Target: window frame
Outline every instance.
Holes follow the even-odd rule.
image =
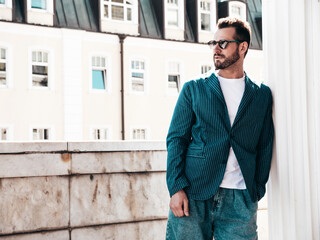
[[[12,0],[4,0],[4,2],[2,5],[0,2],[0,8],[12,8]]]
[[[201,75],[204,74],[208,73],[214,70],[214,64],[210,63],[201,63],[200,66],[200,73]],[[202,72],[203,67],[210,67],[210,70],[206,71],[207,72]]]
[[[90,128],[90,135],[89,139],[93,141],[107,141],[112,140],[112,130],[111,126],[107,125],[92,125]],[[95,139],[94,136],[94,131],[97,130],[101,130],[104,129],[106,130],[106,139]]]
[[[130,92],[131,94],[140,95],[146,95],[148,92],[148,61],[146,58],[142,57],[131,57],[129,60],[129,76]],[[143,91],[137,91],[133,89],[133,80],[132,73],[134,72],[143,73],[143,84],[144,88]],[[135,61],[144,62],[144,70],[138,69],[136,69],[136,70],[132,68],[132,62]]]
[[[247,4],[246,3],[241,1],[236,1],[236,0],[234,1],[229,1],[228,4],[228,16],[233,17],[237,17],[244,21],[247,21],[247,14],[248,16],[247,10],[248,12],[247,8]],[[240,18],[238,15],[236,16],[232,14],[232,7],[235,6],[240,7],[241,11],[242,9],[241,14],[244,14],[244,16],[240,16]]]
[[[128,23],[137,24],[138,22],[138,1],[136,0],[132,0],[132,4],[131,7],[127,7],[130,6],[130,5],[126,3],[126,0],[122,3],[113,2],[110,0],[100,0],[101,10],[101,19],[111,21],[123,23]],[[113,19],[112,16],[112,6],[116,6],[123,7],[124,9],[124,18],[123,20],[117,19]],[[131,20],[128,20],[127,17],[128,16],[127,13],[128,8],[131,8]],[[105,12],[105,8],[106,4],[108,7],[108,17],[106,17],[104,13]]]
[[[180,60],[176,60],[173,59],[169,60],[168,59],[166,66],[167,66],[166,77],[166,84],[167,94],[173,96],[179,95],[180,92],[182,88],[183,84],[183,66],[181,61]],[[169,75],[179,75],[178,84],[178,91],[176,91],[169,87]],[[179,71],[175,72],[170,70],[170,64],[173,63],[179,64],[178,65]]]
[[[30,126],[30,140],[36,142],[40,142],[53,141],[55,138],[55,133],[54,129],[55,130],[53,126],[49,125],[34,125]],[[48,129],[49,131],[48,136],[50,137],[47,139],[36,139],[38,140],[33,139],[33,130],[35,129]]]
[[[149,127],[145,126],[132,126],[130,129],[130,139],[133,141],[145,141],[150,139],[150,134]],[[145,138],[143,139],[134,139],[134,131],[137,130],[143,130],[145,131],[144,136],[145,134]]]
[[[54,69],[53,63],[53,59],[54,59],[53,55],[53,51],[49,49],[40,47],[31,47],[29,50],[29,87],[30,89],[43,90],[53,90],[54,84],[54,79],[53,72],[54,74],[53,67]],[[48,86],[33,86],[33,74],[32,70],[33,64],[33,52],[46,52],[48,56],[47,59],[47,64],[44,64],[40,62],[36,62],[36,63],[40,63],[40,66],[45,65],[49,66],[48,67]]]
[[[13,129],[12,125],[8,124],[1,124],[0,127],[0,142],[4,142],[13,141]],[[2,140],[2,129],[6,129],[7,130],[6,135],[6,139],[4,140]]]
[[[91,92],[110,93],[111,93],[111,85],[112,87],[111,78],[111,70],[112,68],[110,59],[108,54],[107,54],[103,52],[92,52],[89,57],[90,57],[89,62],[89,88]],[[105,70],[105,75],[104,73],[105,80],[104,78],[105,89],[97,89],[93,88],[93,80],[92,71],[95,70]],[[93,60],[92,62],[93,57],[97,57],[104,58],[105,60],[105,67],[103,68],[104,67],[93,66]]]
[[[174,6],[170,3],[167,2],[170,0],[164,0],[165,2],[165,7],[164,5],[165,13],[165,26],[166,28],[175,29],[184,29],[184,0],[177,0],[177,6]],[[169,25],[168,19],[168,15],[169,9],[172,9],[177,10],[178,14],[177,19],[178,20],[177,25]]]
[[[0,89],[6,89],[10,87],[10,72],[11,74],[10,67],[10,61],[9,63],[10,56],[10,52],[9,48],[5,45],[0,43],[0,61],[1,63],[5,63],[6,67],[5,73],[6,77],[6,81],[5,85],[0,85]],[[5,60],[1,59],[1,49],[3,49],[7,52],[5,52],[6,58],[4,59]]]
[[[47,8],[45,9],[36,8],[32,8],[32,0],[27,0],[27,7],[28,11],[39,12],[45,13],[49,13],[54,14],[54,11],[53,0],[45,0],[46,2],[46,4]]]
[[[217,5],[216,1],[212,0],[199,0],[198,3],[198,26],[199,32],[210,33],[214,32],[216,27],[217,19],[216,21],[217,15]],[[210,22],[210,29],[208,30],[203,30],[201,27],[201,15],[202,13],[206,14],[210,14],[210,18],[209,16]],[[208,11],[202,10],[201,7],[201,2],[206,2],[210,4],[210,10]]]

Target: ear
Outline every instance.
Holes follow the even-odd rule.
[[[247,42],[243,42],[241,43],[240,44],[240,48],[239,48],[241,53],[245,54],[246,50],[247,52],[248,47],[249,47]]]

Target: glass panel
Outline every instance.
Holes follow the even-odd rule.
[[[101,57],[101,67],[105,67],[106,66],[105,63],[105,58],[103,57]]]
[[[5,4],[5,0],[0,0],[0,4]]]
[[[31,8],[41,9],[45,9],[43,10],[47,9],[47,0],[31,0]]]
[[[210,3],[205,1],[201,1],[200,4],[200,6],[201,10],[208,11],[210,11]]]
[[[38,54],[38,59],[37,60],[38,62],[42,62],[42,52],[38,52],[37,56]]]
[[[43,66],[33,65],[32,68],[32,74],[33,72],[32,81],[32,86],[48,87],[48,68],[47,66]]]
[[[44,140],[48,140],[49,138],[49,129],[43,129],[43,138]]]
[[[6,84],[6,73],[4,72],[0,72],[0,85],[5,86]]]
[[[167,1],[169,4],[173,4],[178,5],[178,0],[169,0]]]
[[[92,66],[96,66],[95,63],[95,57],[92,57]]]
[[[36,52],[32,52],[32,61],[34,62],[38,61],[36,59]]]
[[[239,6],[234,6],[233,4],[232,8],[231,12],[232,10],[232,15],[235,16],[241,16],[241,7]]]
[[[123,3],[123,0],[112,0],[112,2],[121,3]]]
[[[201,30],[210,31],[210,14],[207,14],[201,13]]]
[[[6,49],[1,48],[1,59],[6,59]]]
[[[6,71],[6,63],[1,63],[0,61],[0,71]]]
[[[173,89],[177,89],[177,92],[179,92],[179,75],[169,75],[168,78],[168,87],[172,89],[173,87]]]
[[[132,9],[131,8],[127,8],[127,21],[132,21]]]
[[[100,67],[100,57],[96,57],[96,66],[99,67]]]
[[[172,73],[178,73],[179,71],[179,63],[174,62],[170,62],[169,65],[169,72]]]
[[[92,88],[95,89],[103,89],[104,91],[105,87],[105,81],[104,77],[105,77],[104,71],[98,70],[92,70]]]
[[[128,5],[132,5],[133,3],[133,1],[131,0],[127,0],[126,3]]]
[[[7,129],[1,129],[1,140],[7,140]]]
[[[168,25],[174,26],[178,26],[178,10],[176,9],[168,9]]]
[[[132,79],[132,89],[133,91],[142,92],[144,91],[144,85],[143,80],[139,79]]]
[[[39,136],[38,129],[33,129],[33,140],[39,140]]]
[[[33,65],[32,68],[32,74],[47,75],[48,75],[48,67],[46,66]]]
[[[142,73],[137,72],[133,72],[132,75],[132,77],[136,78],[140,78],[143,79],[144,78],[144,74]]]
[[[109,17],[108,7],[110,7],[108,5],[104,5],[104,17],[107,18]]]
[[[48,61],[48,53],[44,52],[43,55],[43,62],[47,63]]]
[[[112,6],[112,19],[117,20],[124,20],[124,8],[121,6]]]

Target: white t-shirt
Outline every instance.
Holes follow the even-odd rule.
[[[218,75],[219,82],[224,96],[228,111],[230,122],[232,126],[234,121],[244,92],[245,86],[245,76],[239,79],[227,79],[222,77]],[[239,189],[246,189],[246,185],[240,168],[232,147],[230,149],[227,165],[223,180],[220,186],[224,188]]]

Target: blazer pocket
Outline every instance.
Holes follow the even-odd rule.
[[[201,147],[189,146],[187,151],[186,156],[191,157],[204,158],[204,156],[203,149]]]

